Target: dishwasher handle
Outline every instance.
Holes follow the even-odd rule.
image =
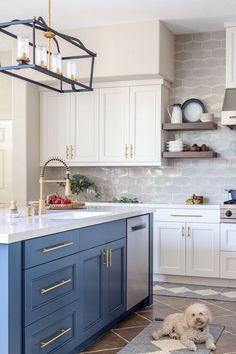
[[[144,224],[141,224],[131,227],[131,229],[133,232],[136,231],[140,230],[145,229],[147,225],[145,224],[147,223],[142,223]]]

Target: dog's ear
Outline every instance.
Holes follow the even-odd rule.
[[[211,312],[207,306],[207,313],[209,321],[209,323],[211,323],[213,319],[212,313]]]
[[[188,319],[187,321],[188,317],[188,309],[186,309],[183,315],[184,315],[183,320],[183,326],[185,329],[189,328]]]

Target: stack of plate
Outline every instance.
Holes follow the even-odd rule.
[[[166,151],[173,152],[179,152],[183,151],[186,145],[185,145],[181,139],[177,139],[179,140],[170,141],[166,143]]]

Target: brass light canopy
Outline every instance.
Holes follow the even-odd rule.
[[[18,58],[16,58],[17,65],[4,66],[0,66],[0,72],[5,74],[43,87],[61,93],[71,92],[92,91],[94,65],[96,54],[90,50],[77,38],[58,32],[51,27],[51,0],[48,0],[48,25],[42,17],[23,20],[15,20],[8,22],[0,23],[0,31],[1,33],[17,40],[18,48]],[[31,69],[48,76],[59,84],[57,88],[52,84],[48,84],[41,81],[38,81],[23,75],[20,72],[24,73]],[[87,60],[88,62],[88,83],[81,82],[78,78],[76,73],[77,67],[72,64]],[[19,37],[14,33],[9,30],[12,26],[16,27],[22,25],[32,29],[32,41],[30,41],[25,37]],[[78,55],[71,55],[63,56],[60,50],[58,39],[66,42],[78,50]],[[40,47],[36,42],[36,31],[40,31],[43,32],[43,36],[47,42],[47,46],[44,50],[40,52]],[[73,72],[68,76],[63,73],[63,67],[62,63],[66,63],[68,67],[67,74],[73,67]],[[44,54],[44,60],[37,58]],[[56,50],[52,53],[52,45]],[[30,57],[30,47],[32,54]]]

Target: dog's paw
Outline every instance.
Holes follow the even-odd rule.
[[[152,337],[153,340],[159,340],[161,336],[156,332],[153,332]]]
[[[192,351],[196,351],[197,349],[196,345],[194,343],[189,345],[188,344],[188,349]]]
[[[207,343],[206,346],[207,349],[210,350],[215,350],[216,349],[216,345],[215,344],[211,342],[212,343]]]
[[[173,332],[174,333],[170,333],[169,336],[171,339],[178,340],[180,339],[180,337],[177,333]]]

